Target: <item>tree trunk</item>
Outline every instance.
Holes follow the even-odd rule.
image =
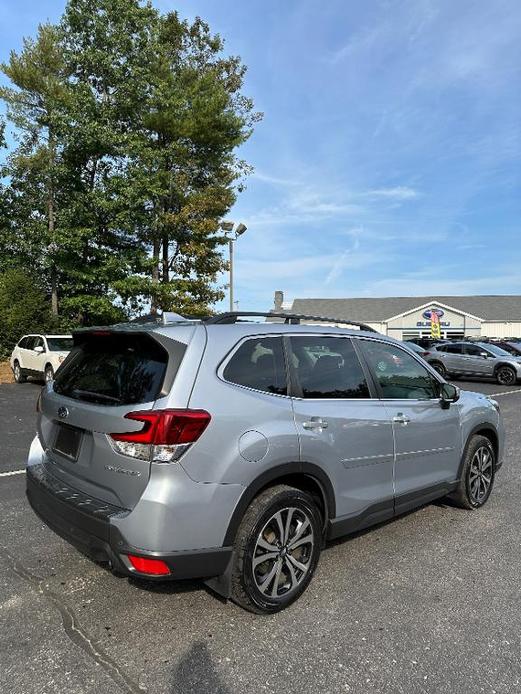
[[[53,170],[55,155],[55,148],[53,135],[49,132],[50,169],[48,183],[48,236],[52,245],[52,252],[54,257],[56,252],[55,235],[55,220]],[[51,306],[52,314],[57,316],[59,311],[58,306],[58,297],[57,272],[55,260],[53,256],[51,268]]]
[[[152,284],[159,284],[159,273],[160,251],[160,241],[158,238],[154,238],[153,243],[153,259],[154,261],[152,269]],[[158,307],[157,302],[157,298],[154,293],[151,298],[151,313],[157,313]]]
[[[169,246],[168,237],[165,235],[162,240],[162,283],[169,283]]]

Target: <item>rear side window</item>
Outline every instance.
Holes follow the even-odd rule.
[[[461,344],[448,344],[450,345],[446,345],[443,351],[453,354],[462,354],[463,350]]]
[[[363,371],[351,341],[349,338],[321,336],[311,336],[291,337],[292,356],[291,357],[298,386],[303,398],[353,399],[358,398],[369,398],[370,394]]]
[[[484,349],[477,345],[465,345],[464,348],[464,352],[466,355],[473,356],[478,356],[482,355],[485,351]]]
[[[270,338],[255,338],[246,340],[233,355],[223,371],[223,378],[227,381],[257,390],[275,394],[283,395],[287,394],[287,384],[282,342],[280,336]]]
[[[109,406],[126,405],[151,402],[157,398],[161,390],[168,362],[168,353],[157,341],[146,335],[112,334],[101,336],[87,335],[85,341],[74,349],[58,371],[54,383],[54,389],[56,393],[75,399]]]
[[[47,343],[49,351],[70,351],[73,346],[73,338],[47,337]]]

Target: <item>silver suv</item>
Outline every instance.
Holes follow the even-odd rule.
[[[256,613],[279,611],[301,595],[311,580],[325,542],[385,520],[448,494],[461,508],[478,509],[488,500],[502,458],[504,435],[498,404],[480,394],[459,391],[404,345],[362,326],[362,330],[298,323],[303,319],[335,323],[332,319],[282,315],[281,322],[254,323],[243,314],[225,314],[206,321],[181,321],[167,325],[133,324],[76,332],[73,350],[39,398],[37,435],[30,449],[27,472],[27,495],[34,510],[52,529],[97,560],[107,562],[119,574],[150,579],[203,578],[217,592]]]
[[[445,378],[452,376],[481,377],[492,377],[501,385],[514,385],[521,377],[521,356],[515,356],[498,346],[490,343],[472,342],[463,342],[458,342],[442,344],[432,348],[426,358],[431,365]]]

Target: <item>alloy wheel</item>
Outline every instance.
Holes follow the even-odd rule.
[[[498,370],[497,374],[497,378],[498,382],[502,385],[512,385],[515,380],[515,375],[512,369],[507,367],[503,367]]]
[[[274,513],[262,529],[256,541],[252,562],[253,575],[256,586],[261,593],[272,598],[284,597],[295,590],[302,582],[306,576],[312,564],[313,550],[315,541],[312,522],[304,510],[289,506]]]
[[[493,476],[493,460],[491,450],[485,446],[480,446],[476,451],[473,456],[469,470],[469,483],[470,495],[473,502],[480,505],[485,501],[489,493],[492,484]]]

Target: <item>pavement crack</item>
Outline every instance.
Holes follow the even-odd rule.
[[[38,593],[42,595],[57,609],[61,616],[64,632],[71,642],[82,649],[88,656],[101,666],[116,684],[125,692],[132,694],[143,694],[146,690],[129,677],[112,657],[107,654],[88,634],[81,626],[73,609],[63,601],[59,595],[47,587],[42,579],[35,575],[9,554],[5,547],[0,547],[0,554],[13,571],[21,578],[30,584]]]

